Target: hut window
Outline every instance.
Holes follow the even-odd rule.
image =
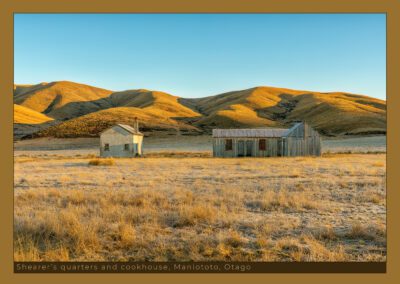
[[[109,145],[107,142],[104,146],[104,151],[109,151]]]
[[[125,151],[129,151],[129,144],[124,144],[124,149]]]
[[[264,139],[260,139],[259,142],[259,150],[261,151],[265,151],[266,149],[266,140]]]
[[[233,149],[232,143],[232,139],[226,139],[225,142],[225,150],[228,151]]]

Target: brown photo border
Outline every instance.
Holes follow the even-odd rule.
[[[235,283],[248,282],[260,283],[267,281],[274,283],[336,283],[340,281],[370,283],[396,283],[400,281],[398,265],[400,249],[399,241],[399,228],[395,216],[400,216],[400,210],[395,203],[400,201],[400,194],[397,188],[398,182],[395,176],[396,168],[400,168],[400,161],[394,157],[400,157],[400,151],[391,146],[400,143],[398,131],[392,126],[397,118],[394,112],[399,103],[400,89],[399,77],[400,73],[400,31],[400,0],[335,0],[274,0],[205,0],[196,2],[187,0],[149,0],[145,1],[101,0],[1,0],[0,5],[0,50],[0,75],[1,137],[0,141],[1,167],[1,183],[0,214],[2,229],[0,235],[0,280],[4,283],[72,283],[71,281],[105,283],[113,281],[120,283],[144,282],[165,283],[187,282],[200,283],[211,280]],[[223,274],[61,274],[13,274],[13,267],[13,133],[13,68],[13,13],[387,13],[387,64],[386,68],[388,133],[387,138],[387,151],[391,154],[387,156],[387,232],[387,272],[383,274],[321,274],[317,273],[307,274]]]

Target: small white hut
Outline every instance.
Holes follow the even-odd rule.
[[[100,133],[100,157],[134,157],[141,156],[142,152],[143,134],[139,132],[139,127],[138,122],[139,121],[135,120],[135,126],[133,127],[123,124],[117,124],[106,130]]]

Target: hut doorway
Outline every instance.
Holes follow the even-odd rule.
[[[247,142],[246,140],[246,156],[253,156],[253,141],[248,140]]]
[[[280,139],[277,144],[277,156],[283,156],[284,150],[284,139]]]
[[[245,156],[245,141],[241,140],[239,140],[238,143],[238,156],[241,157]]]

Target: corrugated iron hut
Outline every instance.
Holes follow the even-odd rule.
[[[296,123],[291,129],[279,129],[275,128],[265,129],[213,129],[213,157],[265,157],[288,156],[321,156],[321,139],[318,132],[304,122]]]
[[[137,120],[135,122],[135,127],[130,127],[132,126],[122,124],[118,124],[104,131],[100,135],[100,157],[134,157],[142,155],[143,134],[139,132],[139,128]]]

